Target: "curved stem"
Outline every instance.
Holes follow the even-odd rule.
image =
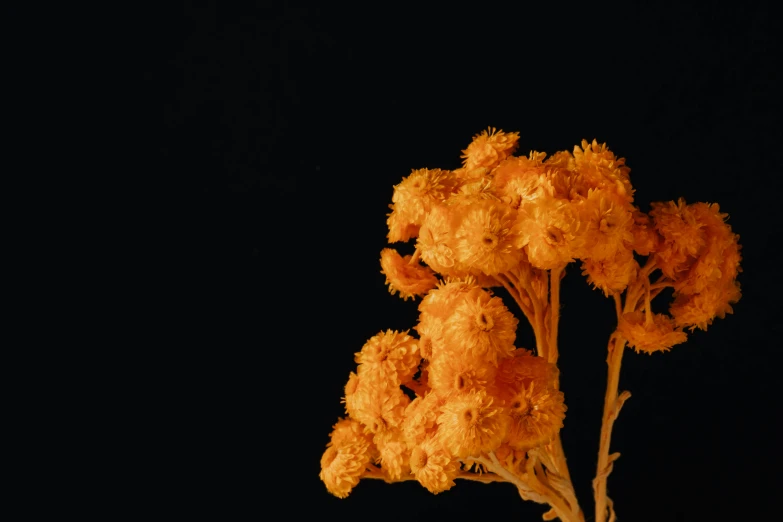
[[[531,324],[534,330],[536,341],[536,354],[547,359],[547,344],[546,333],[544,322],[544,308],[538,296],[537,296],[530,283],[530,271],[529,268],[520,274],[515,274],[513,270],[509,272],[509,277],[516,287],[525,289],[533,305],[533,317],[534,321]]]
[[[613,296],[615,307],[616,314],[619,322],[620,318],[622,317],[623,311],[620,295],[614,292]]]
[[[529,485],[535,490],[540,492],[547,502],[553,509],[557,517],[566,522],[572,521],[579,522],[584,522],[583,515],[577,506],[569,506],[568,504],[558,491],[551,486],[537,458],[529,458],[526,464],[526,474]]]
[[[485,483],[502,482],[506,482],[506,480],[499,476],[495,474],[479,474],[467,472],[462,472],[455,478],[480,482]]]
[[[652,312],[651,307],[650,286],[649,279],[644,279],[645,293],[645,323],[648,328],[654,325],[653,316]]]
[[[650,286],[651,292],[651,299],[654,299],[659,294],[667,287],[673,287],[673,282],[660,282]]]
[[[530,308],[529,304],[525,303],[525,299],[522,293],[523,289],[513,286],[509,278],[503,274],[496,274],[495,279],[503,285],[516,302],[531,325],[531,327],[534,327],[534,323],[533,312]],[[527,300],[529,303],[529,298]]]
[[[605,522],[607,513],[607,478],[612,468],[612,461],[619,457],[619,454],[609,455],[609,449],[613,424],[625,399],[631,395],[626,392],[618,397],[619,377],[625,341],[616,331],[610,336],[607,361],[608,367],[607,387],[605,397],[596,476],[593,482],[595,501],[595,522]]]
[[[500,476],[508,482],[512,483],[516,486],[521,497],[525,500],[531,500],[538,503],[548,503],[546,499],[537,492],[528,484],[519,477],[515,475],[501,465],[492,451],[491,454],[492,460],[482,457],[472,459],[485,466],[485,468]]]

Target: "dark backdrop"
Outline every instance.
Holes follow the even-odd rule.
[[[598,139],[628,161],[638,204],[675,199],[720,203],[743,246],[742,298],[732,314],[665,354],[624,356],[620,387],[633,392],[616,423],[611,450],[623,453],[607,483],[620,520],[747,520],[772,514],[780,487],[779,426],[780,247],[781,103],[780,35],[768,2],[743,2],[740,6],[700,8],[658,1],[644,8],[502,6],[485,2],[467,10],[377,5],[353,8],[302,8],[284,1],[270,8],[263,2],[234,9],[186,2],[169,57],[162,153],[192,207],[183,218],[193,231],[180,271],[193,275],[187,295],[193,307],[180,341],[182,388],[171,452],[182,456],[183,505],[230,519],[322,518],[341,520],[438,520],[453,516],[539,518],[545,507],[520,500],[512,486],[458,482],[453,490],[434,496],[416,483],[362,482],[345,501],[329,495],[317,475],[332,424],[344,413],[340,401],[356,353],[368,338],[384,329],[409,329],[416,323],[417,304],[388,295],[379,263],[392,187],[414,168],[456,168],[472,136],[489,126],[520,132],[520,152],[569,150],[582,139]],[[592,519],[592,490],[606,372],[606,340],[614,325],[612,303],[590,288],[573,263],[563,284],[560,367],[568,411],[562,436],[582,509]],[[519,344],[530,345],[531,330],[520,322]]]

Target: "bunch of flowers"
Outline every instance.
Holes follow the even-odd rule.
[[[618,323],[607,344],[609,370],[596,477],[593,482],[597,521],[614,520],[614,511],[606,493],[606,479],[618,454],[608,454],[612,426],[629,392],[618,393],[619,372],[625,345],[648,354],[665,351],[687,339],[686,329],[706,329],[715,317],[723,318],[739,298],[740,247],[717,204],[676,202],[654,203],[648,214],[636,207],[627,165],[603,144],[583,142],[571,151],[514,156],[519,135],[490,129],[476,136],[464,152],[461,169],[417,169],[395,186],[387,222],[389,243],[416,241],[413,255],[403,256],[390,247],[381,251],[381,267],[390,291],[404,299],[421,297],[416,333],[388,331],[373,336],[356,355],[357,369],[347,380],[344,400],[347,416],[335,424],[321,462],[321,478],[331,494],[345,498],[363,477],[391,481],[416,480],[434,494],[453,488],[456,479],[512,482],[523,498],[551,505],[545,520],[584,521],[571,481],[559,436],[566,410],[557,367],[560,281],[568,264],[578,261],[589,283],[614,300]],[[515,346],[518,320],[491,288],[505,287],[532,327],[537,342],[534,351]],[[669,286],[675,296],[667,314],[653,314],[650,302]]]

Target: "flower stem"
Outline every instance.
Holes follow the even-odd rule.
[[[560,294],[560,281],[563,274],[564,267],[560,267],[550,270],[550,307],[551,315],[550,317],[548,361],[553,364],[557,363],[559,353],[557,345],[559,322]]]
[[[595,503],[595,522],[605,522],[607,514],[607,478],[612,469],[612,463],[620,454],[609,455],[609,450],[613,425],[621,406],[630,394],[626,391],[618,397],[619,377],[625,341],[616,331],[610,336],[607,359],[608,369],[607,385],[605,398],[599,447],[597,471],[593,484]],[[611,517],[615,516],[610,506]]]

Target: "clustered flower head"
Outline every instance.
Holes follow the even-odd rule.
[[[356,355],[357,371],[351,374],[345,388],[345,408],[349,417],[336,425],[323,461],[328,463],[321,475],[328,488],[336,496],[343,496],[362,474],[337,458],[340,448],[350,445],[366,474],[369,464],[379,464],[384,477],[392,482],[410,474],[431,492],[437,493],[452,487],[465,459],[498,449],[504,442],[516,448],[532,448],[551,441],[562,426],[565,408],[562,393],[556,389],[557,368],[529,351],[514,346],[518,321],[499,298],[477,284],[473,277],[445,281],[429,292],[420,305],[419,339],[406,332],[388,331],[373,335]],[[413,392],[413,401],[404,391],[405,387]],[[426,355],[419,347],[427,344]]]
[[[553,358],[515,346],[518,320],[492,289],[505,286],[543,339],[538,351],[555,342],[542,322],[553,317],[548,301],[550,277],[576,261],[590,284],[608,297],[627,292],[624,310],[618,310],[618,332],[631,348],[648,353],[665,351],[687,339],[683,328],[706,328],[715,317],[723,317],[739,298],[740,247],[717,204],[675,202],[653,203],[650,214],[637,208],[626,162],[594,139],[548,157],[541,151],[515,157],[520,135],[490,128],[475,137],[462,154],[462,165],[454,170],[419,168],[395,186],[387,220],[389,243],[413,242],[414,254],[403,256],[393,247],[381,250],[381,267],[390,291],[404,299],[421,298],[415,332],[385,331],[373,336],[356,355],[358,366],[346,382],[344,402],[347,417],[336,424],[322,462],[321,478],[330,492],[344,498],[362,477],[383,478],[388,481],[415,479],[434,494],[446,490],[480,458],[492,452],[517,463],[555,439],[563,425],[566,408]],[[653,313],[649,302],[665,288],[672,288],[675,296],[667,314]]]

